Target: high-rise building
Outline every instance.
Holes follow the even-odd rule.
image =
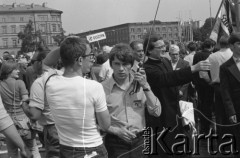
[[[30,19],[33,23],[34,31],[41,30],[42,37],[49,48],[56,47],[56,43],[54,42],[53,37],[57,35],[62,33],[62,24],[61,17],[62,11],[53,9],[47,7],[45,2],[41,5],[33,4],[33,3],[29,5],[12,3],[12,5],[0,5],[0,57],[4,51],[8,51],[15,54],[21,49],[21,40],[18,39],[18,33],[24,30],[25,26],[29,21]]]

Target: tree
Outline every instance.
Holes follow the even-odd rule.
[[[22,39],[21,53],[25,53],[34,51],[39,47],[44,47],[45,49],[49,49],[48,48],[45,42],[42,37],[41,32],[42,31],[38,30],[34,32],[33,23],[30,19],[29,23],[27,23],[24,29],[24,32],[20,32],[18,33],[18,37],[21,41]]]
[[[63,41],[66,36],[64,34],[65,32],[62,28],[61,30],[61,34],[59,34],[55,36],[53,36],[54,41],[56,42],[59,47],[62,41]]]
[[[212,17],[208,18],[205,20],[205,21],[204,25],[200,28],[202,35],[202,41],[203,41],[208,38],[211,32],[215,22],[215,19]]]
[[[201,28],[194,28],[193,31],[193,40],[196,41],[202,41],[202,33],[200,29]]]

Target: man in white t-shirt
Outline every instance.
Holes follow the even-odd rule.
[[[102,64],[99,74],[99,78],[100,82],[104,81],[108,79],[112,76],[113,71],[110,65],[109,60],[109,58],[107,61]],[[105,46],[103,48],[103,53],[109,54],[112,48],[113,47]]]
[[[95,60],[94,53],[91,52],[91,48],[87,42],[75,37],[67,37],[60,47],[60,54],[61,60],[65,69],[63,75],[55,75],[47,79],[48,81],[45,87],[46,97],[52,113],[58,133],[60,142],[60,158],[87,157],[91,157],[95,156],[102,157],[107,157],[107,152],[103,144],[102,138],[97,127],[97,123],[104,130],[108,130],[110,123],[110,118],[106,103],[104,91],[102,85],[95,81],[86,79],[82,77],[82,74],[89,72]]]

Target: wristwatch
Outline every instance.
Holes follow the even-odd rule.
[[[151,90],[150,86],[148,84],[144,89],[143,87],[143,91],[147,92]]]

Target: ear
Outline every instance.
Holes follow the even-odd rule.
[[[82,65],[82,57],[79,57],[77,61],[78,64],[81,65]]]

